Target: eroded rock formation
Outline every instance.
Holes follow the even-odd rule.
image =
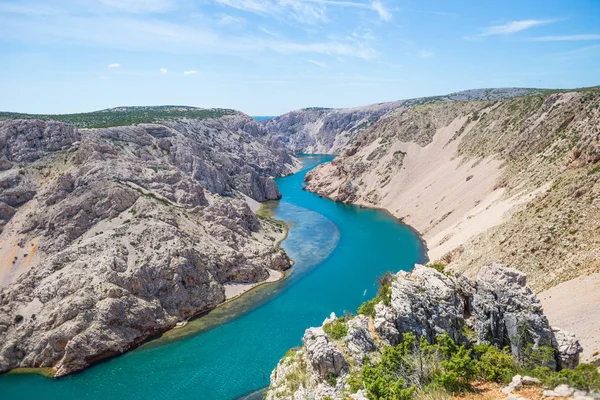
[[[80,370],[101,359],[122,353],[147,338],[214,307],[225,300],[224,285],[231,282],[253,283],[266,280],[270,269],[288,269],[291,263],[285,254],[273,245],[284,232],[277,224],[257,217],[243,200],[244,195],[258,201],[280,198],[272,177],[291,173],[294,160],[288,151],[268,143],[262,128],[246,116],[238,114],[215,119],[166,121],[162,123],[98,129],[76,129],[64,123],[16,120],[0,122],[0,154],[3,170],[0,174],[0,216],[3,226],[0,238],[0,372],[19,367],[54,367],[59,377]]]

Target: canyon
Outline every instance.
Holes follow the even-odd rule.
[[[499,333],[485,334],[489,326],[515,327],[511,319],[537,321],[532,329],[542,345],[553,346],[565,366],[597,361],[600,326],[598,298],[600,246],[600,90],[595,88],[567,91],[510,88],[473,90],[441,96],[392,102],[348,109],[308,108],[258,123],[241,112],[174,107],[116,109],[55,121],[52,116],[0,115],[0,255],[0,373],[17,368],[48,368],[58,377],[80,371],[97,362],[125,352],[166,331],[214,309],[238,292],[282,276],[293,262],[279,244],[287,233],[282,223],[261,211],[259,203],[282,197],[275,179],[300,170],[299,153],[321,153],[338,155],[305,174],[305,190],[336,202],[384,211],[416,230],[426,245],[428,261],[444,267],[444,273],[423,266],[398,274],[392,285],[392,308],[378,304],[373,319],[358,317],[348,320],[354,345],[338,350],[321,328],[310,328],[297,355],[280,364],[272,376],[268,398],[340,397],[352,371],[344,360],[350,347],[363,349],[350,357],[360,364],[363,354],[382,352],[384,347],[397,344],[405,331],[415,331],[432,340],[435,333],[449,332],[457,342],[465,341],[463,327],[477,331],[472,343],[497,340],[499,346],[507,345]],[[440,318],[418,317],[432,312],[409,302],[424,293],[445,293],[454,325],[443,325]],[[521,304],[516,316],[492,321],[473,316],[481,309],[492,309],[489,298],[500,294]],[[300,388],[281,380],[304,363],[312,365]],[[492,286],[492,276],[506,282],[507,292]],[[323,382],[330,373],[342,378],[333,386]],[[415,320],[405,326],[400,323],[413,312]],[[508,315],[515,310],[500,309],[499,314]],[[417,279],[423,286],[404,284]],[[398,271],[391,259],[387,269]],[[434,309],[435,300],[422,299]]]

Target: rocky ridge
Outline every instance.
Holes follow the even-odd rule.
[[[342,109],[310,108],[294,111],[269,120],[263,123],[270,135],[274,138],[281,141],[284,145],[295,153],[330,154],[340,154],[348,143],[352,143],[359,134],[369,128],[382,117],[397,109],[432,103],[459,102],[481,100],[493,101],[518,96],[538,93],[539,89],[513,88],[500,88],[498,89],[477,89],[464,91],[441,96],[437,96],[389,102],[360,107]]]
[[[526,276],[518,270],[500,265],[494,265],[482,268],[476,279],[472,280],[463,275],[452,276],[422,265],[416,265],[411,272],[399,272],[391,282],[391,294],[388,306],[383,302],[376,303],[374,316],[358,315],[345,320],[346,329],[341,337],[328,333],[326,327],[336,321],[335,313],[326,319],[321,327],[307,329],[302,339],[303,347],[289,353],[271,374],[271,381],[266,399],[318,399],[366,398],[367,393],[352,382],[364,365],[377,362],[384,350],[402,342],[405,334],[415,334],[433,343],[438,335],[447,334],[457,343],[463,343],[469,346],[483,343],[501,348],[507,346],[516,359],[523,358],[531,348],[554,347],[554,358],[549,361],[551,367],[576,367],[581,349],[577,340],[566,332],[551,328],[538,300],[526,284]],[[408,384],[413,380],[408,376],[403,376]]]
[[[144,124],[97,129],[77,129],[61,122],[32,120],[12,120],[0,122],[0,214],[3,223],[0,238],[0,373],[18,367],[51,367],[58,377],[80,370],[99,360],[122,353],[149,337],[174,327],[177,323],[214,308],[225,300],[225,286],[229,283],[251,283],[264,281],[272,271],[290,268],[290,259],[275,244],[284,233],[282,227],[270,220],[258,218],[244,201],[245,197],[260,201],[281,197],[272,178],[293,172],[296,160],[289,152],[268,140],[263,129],[248,116],[237,113],[214,119],[175,119],[156,124]]]

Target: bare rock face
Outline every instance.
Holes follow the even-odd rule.
[[[465,300],[457,289],[455,280],[428,267],[418,265],[409,273],[399,272],[398,277],[392,284],[392,292],[390,308],[394,317],[394,325],[397,331],[401,334],[405,332],[413,332],[419,336],[423,336],[429,341],[433,341],[437,335],[447,333],[454,341],[460,342],[464,341],[463,335]],[[396,337],[401,341],[401,337],[393,334],[390,338],[385,338],[393,345],[397,344]],[[382,313],[376,316],[381,317]]]
[[[392,346],[402,341],[402,333],[411,332],[424,337],[431,342],[438,335],[446,333],[457,343],[470,342],[464,333],[464,327],[472,327],[476,332],[477,342],[491,344],[499,347],[510,346],[514,356],[522,357],[528,343],[534,347],[553,345],[551,330],[538,299],[526,285],[526,276],[521,271],[498,264],[483,267],[477,279],[473,281],[463,276],[458,278],[440,273],[433,268],[417,265],[410,273],[398,272],[398,278],[392,284],[391,306],[376,305],[375,327],[382,338]]]
[[[367,318],[361,314],[356,317],[349,321],[348,324],[347,345],[349,350],[356,355],[356,358],[362,361],[362,356],[377,349],[369,330],[369,322]]]
[[[66,124],[52,121],[26,120],[10,120],[0,122],[0,155],[5,165],[11,162],[20,162],[33,161],[51,152],[66,150],[75,142],[80,140],[80,135],[76,128]]]
[[[579,342],[573,333],[561,330],[558,328],[552,328],[552,345],[556,351],[558,366],[561,368],[575,368],[579,363],[579,356],[583,349]]]
[[[381,302],[375,305],[375,318],[359,315],[346,321],[347,335],[336,341],[329,337],[321,327],[308,329],[303,338],[304,347],[294,353],[294,358],[282,360],[271,376],[271,384],[266,396],[268,400],[310,398],[320,399],[331,398],[346,398],[349,379],[363,363],[363,356],[376,360],[387,346],[399,344],[404,334],[412,333],[431,342],[435,340],[437,335],[447,334],[457,342],[468,345],[484,343],[500,347],[509,346],[516,358],[521,357],[528,346],[554,346],[559,367],[575,367],[582,348],[572,335],[555,329],[553,335],[537,299],[526,285],[526,276],[517,270],[499,264],[483,267],[477,279],[471,280],[462,275],[455,276],[442,273],[433,268],[418,265],[410,272],[399,272],[391,283],[391,300],[389,306]],[[536,382],[534,378],[517,376],[504,391],[509,394],[515,388]],[[336,376],[335,385],[328,379],[323,379],[329,375]],[[333,321],[336,315],[332,314],[323,324]],[[363,393],[359,392],[354,398],[363,398]],[[474,329],[473,335],[467,332]]]
[[[306,351],[306,356],[308,361],[321,380],[330,375],[338,376],[346,365],[346,361],[343,355],[335,345],[329,341],[328,337],[325,333],[322,328],[310,328],[305,333],[302,341]]]
[[[478,341],[484,343],[492,344],[498,347],[510,346],[513,354],[518,359],[524,356],[525,344],[530,344],[535,347],[552,345],[552,332],[539,301],[533,293],[526,285],[526,275],[518,270],[500,265],[492,265],[481,269],[477,277],[477,290],[470,303],[474,326]]]
[[[230,115],[225,119],[167,121],[163,123],[98,129],[76,129],[63,123],[35,121],[0,121],[0,216],[3,226],[0,238],[0,373],[18,367],[54,367],[58,377],[80,370],[104,358],[123,353],[148,338],[196,315],[212,309],[225,300],[224,284],[234,282],[252,283],[266,280],[270,269],[284,270],[290,267],[290,260],[284,252],[274,246],[281,228],[259,219],[242,199],[242,193],[259,201],[278,197],[279,193],[272,177],[290,173],[294,159],[287,150],[267,145],[262,128],[244,115]]]

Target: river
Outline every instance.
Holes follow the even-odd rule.
[[[54,399],[58,400],[83,399],[235,399],[253,392],[268,385],[270,372],[289,348],[300,345],[305,328],[320,325],[332,310],[341,316],[346,310],[355,311],[360,304],[376,295],[376,278],[388,270],[407,270],[423,259],[423,245],[415,233],[383,212],[337,203],[302,190],[303,177],[308,170],[333,158],[325,155],[302,156],[303,169],[292,176],[276,179],[283,197],[273,208],[276,218],[289,222],[290,232],[282,246],[295,262],[289,277],[279,283],[263,286],[191,323],[186,327],[125,354],[101,363],[80,373],[57,380],[30,374],[9,374],[0,376],[0,399]]]

